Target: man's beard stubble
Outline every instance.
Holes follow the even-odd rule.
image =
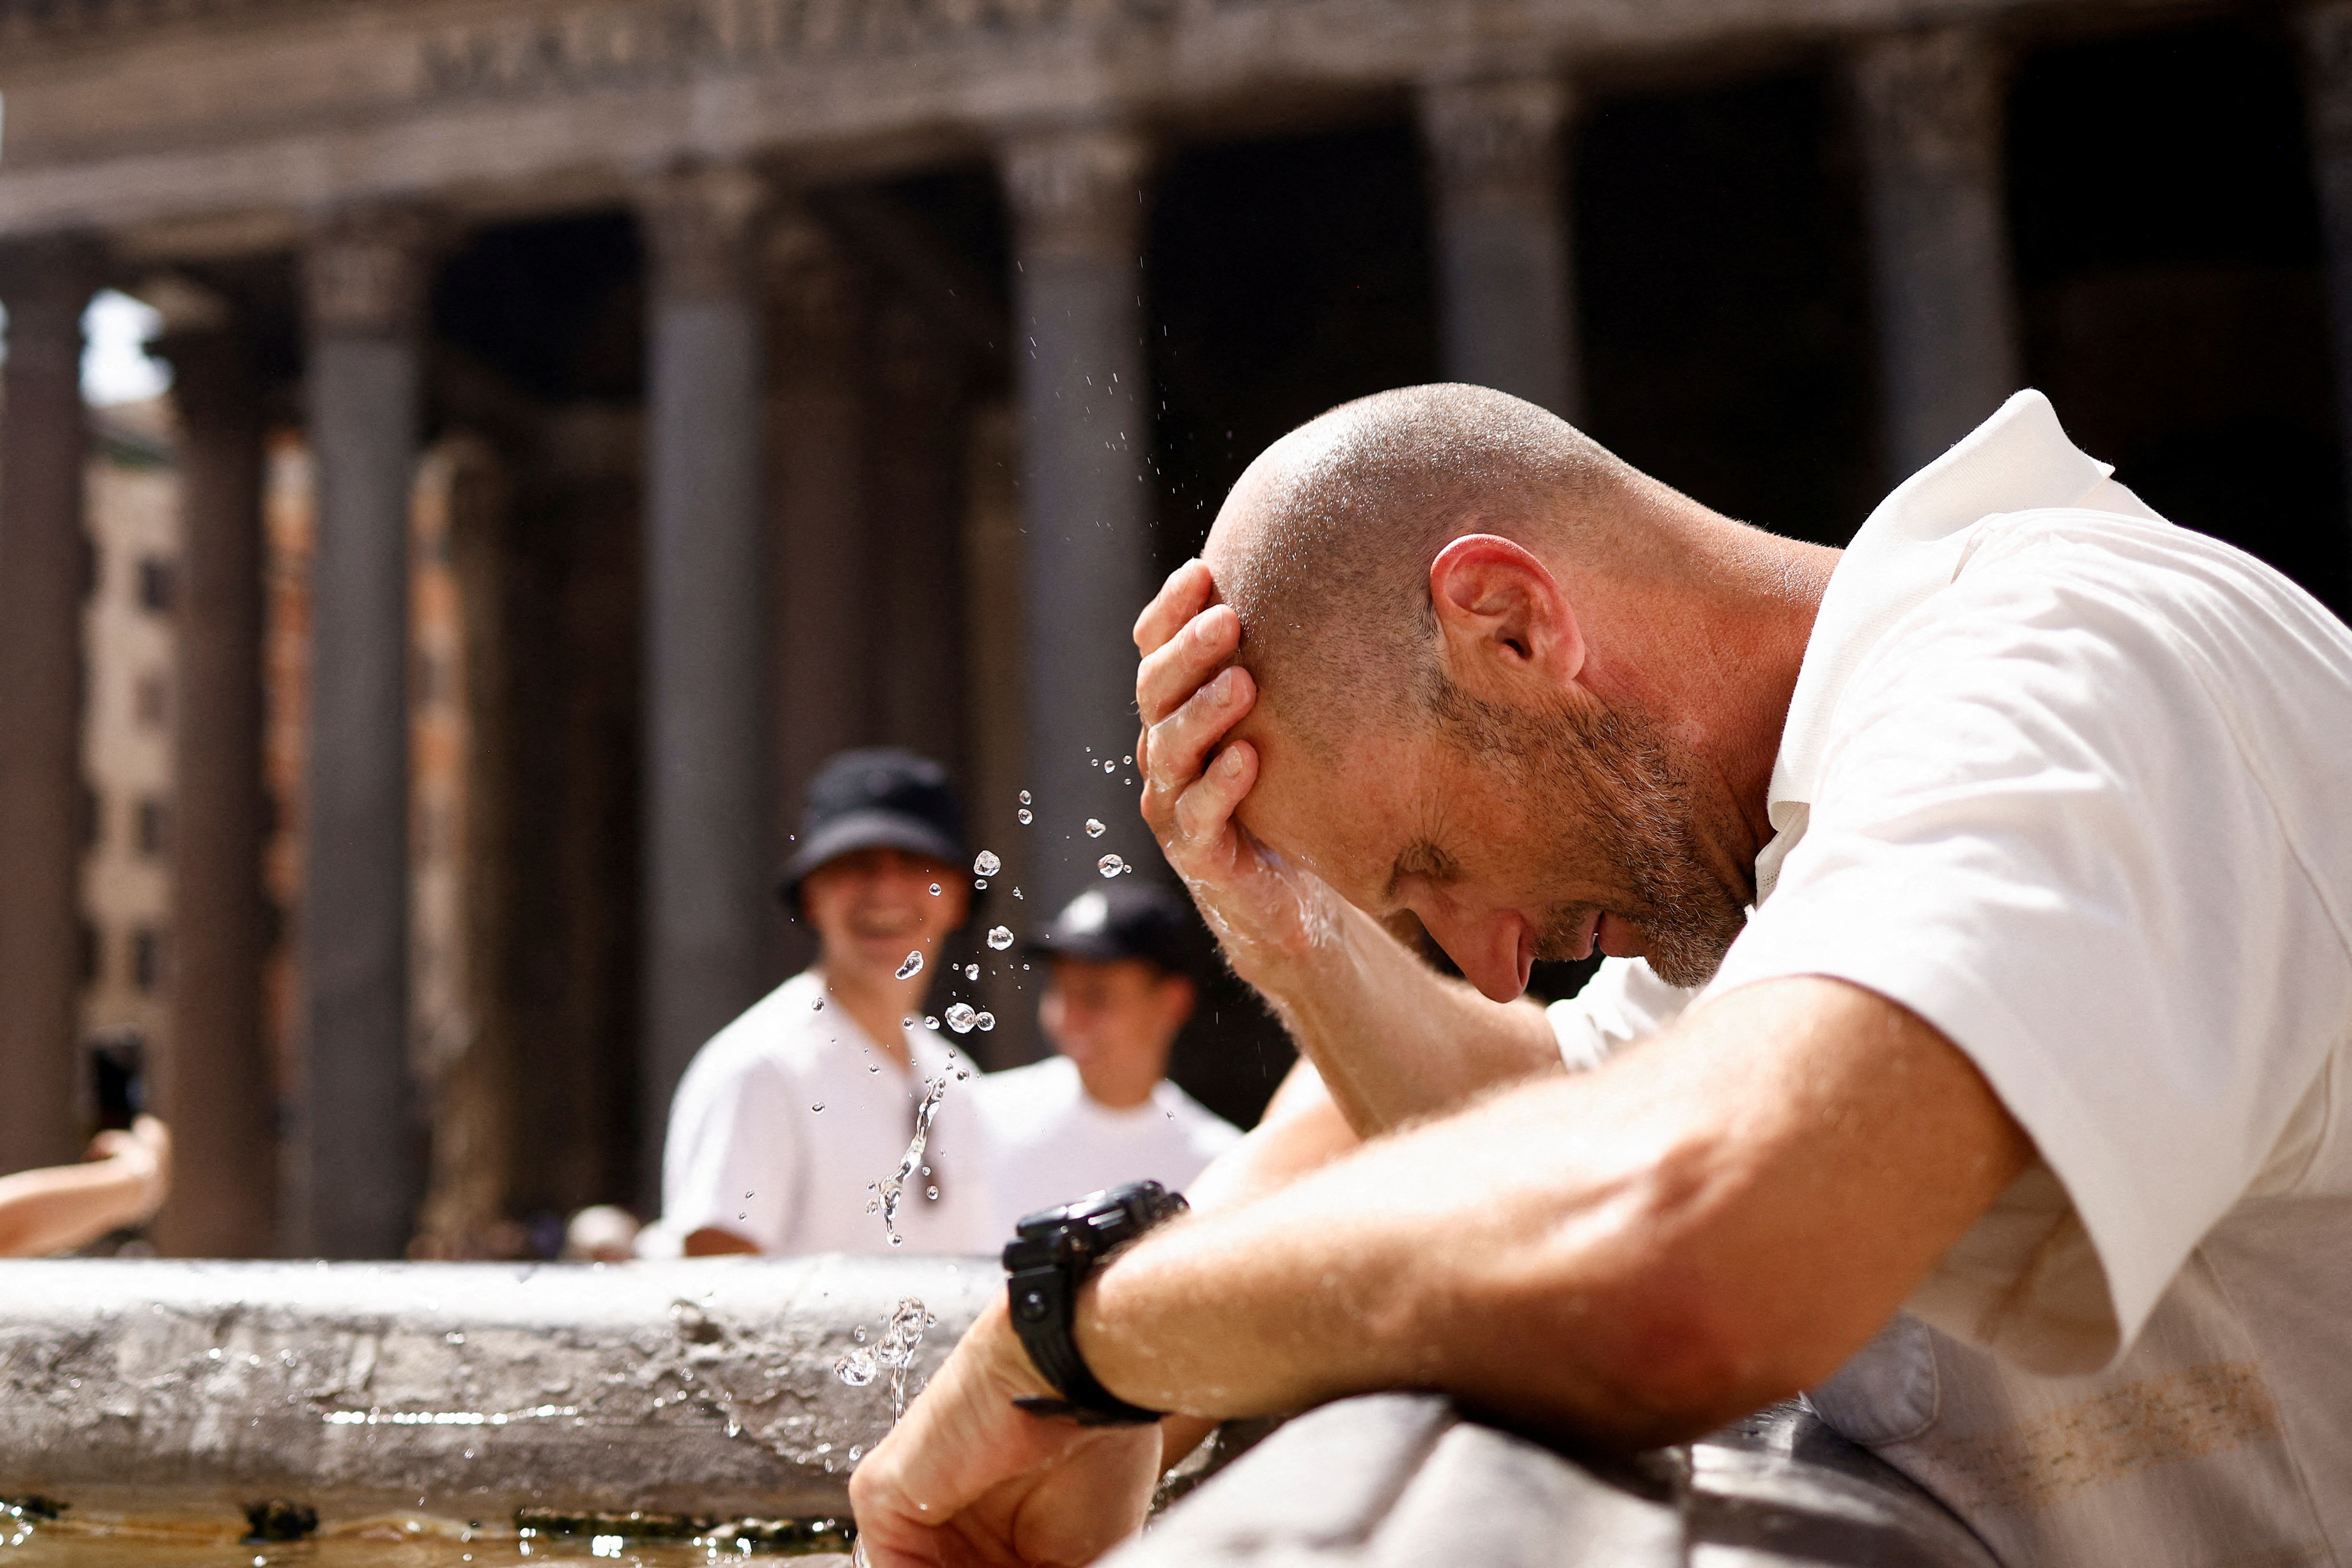
[[[1747,889],[1733,889],[1710,865],[1701,847],[1696,795],[1666,736],[1642,716],[1604,709],[1590,712],[1563,708],[1538,715],[1495,708],[1455,691],[1439,704],[1445,727],[1485,761],[1503,764],[1530,812],[1552,834],[1539,868],[1562,886],[1588,879],[1596,856],[1622,878],[1627,907],[1602,909],[1638,927],[1646,940],[1646,961],[1660,978],[1677,987],[1696,988],[1710,980],[1744,926]],[[1538,935],[1538,956],[1569,960],[1592,906],[1562,904]]]

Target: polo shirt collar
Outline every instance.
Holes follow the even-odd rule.
[[[1803,833],[1832,719],[1849,680],[1896,622],[1954,578],[1963,560],[1971,526],[1991,514],[2082,505],[2107,479],[2113,469],[2083,453],[2067,438],[2047,396],[2032,389],[2017,392],[1990,418],[1886,497],[1861,527],[1832,573],[1801,666],[1768,794],[1768,812],[1776,835],[1759,855],[1757,866],[1758,903],[1769,894],[1785,855]]]

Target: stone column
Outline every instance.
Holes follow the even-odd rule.
[[[874,739],[874,695],[867,648],[875,619],[865,563],[867,463],[866,297],[863,280],[819,223],[794,212],[772,226],[767,246],[772,326],[770,393],[775,552],[772,565],[775,602],[772,707],[777,773],[772,855],[776,864],[788,855],[809,782],[826,756]],[[805,963],[814,947],[796,942],[793,956]]]
[[[1444,373],[1452,379],[1502,390],[1575,420],[1581,417],[1572,254],[1561,143],[1570,105],[1566,87],[1549,76],[1432,84],[1420,96],[1420,122],[1433,184]]]
[[[2315,161],[2315,174],[2326,246],[2326,264],[2336,385],[2337,416],[2348,496],[2352,496],[2352,4],[2337,3],[2314,5],[2304,16],[2306,107]]]
[[[717,166],[670,176],[647,188],[641,212],[652,252],[645,556],[646,1032],[642,1068],[649,1179],[674,1087],[697,1048],[760,995],[768,978],[770,844],[765,555],[761,502],[761,325],[750,240],[766,193],[749,171]]]
[[[961,366],[929,321],[903,303],[886,305],[876,316],[874,348],[877,414],[872,440],[873,582],[881,635],[871,644],[884,739],[940,760],[969,791],[961,674],[964,623],[959,499],[963,457]]]
[[[261,868],[266,812],[262,763],[263,689],[262,405],[252,346],[224,300],[174,289],[158,351],[174,365],[182,514],[173,743],[173,824],[171,846],[174,951],[171,1045],[155,1075],[156,1105],[175,1131],[173,1194],[152,1227],[157,1247],[170,1257],[265,1257],[273,1249],[277,1089],[263,1027],[262,979],[267,921]]]
[[[2020,384],[2021,370],[2002,180],[2004,64],[1988,40],[1971,30],[1955,27],[1875,38],[1859,47],[1852,64],[1865,166],[1885,451],[1890,480],[1899,480],[1937,456],[1993,412]]]
[[[1114,128],[1037,132],[1007,145],[1003,161],[1014,218],[1017,261],[1013,359],[1022,419],[1028,616],[1027,696],[1030,744],[1025,786],[1036,796],[1024,913],[1034,925],[1097,879],[1096,860],[1111,851],[1156,869],[1159,856],[1138,816],[1138,791],[1099,766],[1131,752],[1135,739],[1133,620],[1155,587],[1147,464],[1150,437],[1141,257],[1147,148],[1138,136]],[[1104,838],[1088,839],[1082,826],[1091,816],[1108,825]]]
[[[415,213],[388,209],[345,215],[315,233],[304,262],[309,321],[308,416],[317,485],[317,536],[310,590],[310,654],[302,903],[298,926],[300,1071],[287,1159],[282,1240],[293,1254],[356,1258],[402,1256],[422,1196],[424,1136],[408,1050],[408,521],[418,436],[429,226]]]
[[[77,1004],[82,965],[77,879],[86,832],[79,749],[83,689],[81,616],[91,565],[83,516],[87,426],[80,392],[81,315],[98,281],[95,252],[76,239],[24,242],[0,250],[0,297],[8,308],[7,356],[0,378],[0,1171],[68,1163],[81,1154]]]

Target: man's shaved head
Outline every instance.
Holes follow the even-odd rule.
[[[1475,532],[1502,535],[1543,554],[1609,531],[1633,492],[1654,483],[1561,419],[1534,405],[1486,388],[1443,383],[1387,392],[1339,405],[1282,438],[1259,457],[1236,485],[1206,552],[1220,591],[1244,625],[1242,660],[1300,737],[1325,752],[1374,705],[1392,715],[1402,698],[1433,712],[1447,704],[1433,661],[1433,623],[1428,579],[1432,560],[1454,539]]]
[[[1654,715],[1566,669],[1557,682],[1476,689],[1450,648],[1432,588],[1433,564],[1458,538],[1498,535],[1562,589],[1574,583],[1587,623],[1606,624],[1612,600],[1681,578],[1688,555],[1674,517],[1701,510],[1540,407],[1488,389],[1442,384],[1386,393],[1335,408],[1267,448],[1234,487],[1203,553],[1219,592],[1242,623],[1237,658],[1256,683],[1258,710],[1346,792],[1300,811],[1297,791],[1318,788],[1293,764],[1280,780],[1264,773],[1247,816],[1286,822],[1292,847],[1339,876],[1373,904],[1398,902],[1398,889],[1421,889],[1424,925],[1446,926],[1452,888],[1479,879],[1470,862],[1507,835],[1516,872],[1489,866],[1492,876],[1533,878],[1512,902],[1539,956],[1580,957],[1606,916],[1640,933],[1654,968],[1678,985],[1702,983],[1740,928],[1748,879],[1707,846],[1738,838],[1689,749]],[[1394,843],[1340,851],[1334,837],[1375,816]],[[1475,833],[1467,825],[1468,797],[1482,791],[1509,807]],[[1402,778],[1424,783],[1384,817],[1372,796]]]

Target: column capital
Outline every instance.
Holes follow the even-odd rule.
[[[1433,81],[1423,85],[1417,95],[1422,136],[1437,174],[1441,191],[1449,201],[1518,191],[1554,181],[1559,175],[1560,134],[1573,109],[1573,95],[1566,83],[1552,75]]]
[[[1998,159],[2002,90],[2008,65],[2006,57],[1982,31],[1963,26],[1885,35],[1859,44],[1852,58],[1852,75],[1864,122],[1865,156],[1901,166],[1938,173],[1976,172]]]
[[[311,331],[317,335],[358,338],[398,338],[422,330],[432,263],[446,237],[443,224],[423,208],[404,205],[347,208],[326,216],[315,226],[302,260],[306,314]]]
[[[754,237],[772,197],[768,181],[755,172],[738,164],[711,164],[675,170],[645,181],[639,191],[638,212],[651,257],[652,287],[656,298],[673,300],[720,299],[743,296],[752,291],[755,269]]]
[[[94,240],[82,235],[43,236],[0,245],[0,300],[9,310],[9,353],[21,367],[30,368],[61,356],[78,363],[81,349],[80,320],[90,298],[103,281],[101,251]]]
[[[1008,138],[1001,152],[1003,179],[1014,215],[1019,248],[1024,256],[1129,256],[1135,250],[1145,211],[1140,194],[1151,164],[1151,146],[1141,134],[1122,126],[1093,126],[1034,131]]]

